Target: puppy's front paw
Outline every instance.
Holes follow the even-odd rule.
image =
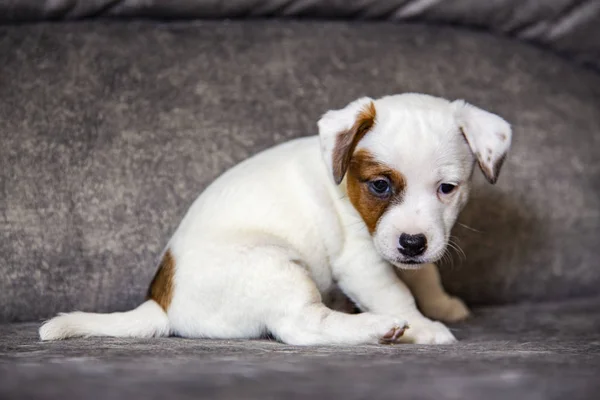
[[[375,339],[381,344],[390,344],[399,343],[401,338],[408,326],[407,322],[398,318],[381,315],[371,314],[365,313],[360,316],[369,318],[367,331],[375,332]]]
[[[401,342],[417,344],[449,344],[457,341],[454,336],[446,326],[442,323],[428,320],[428,319],[423,318],[415,321],[409,321],[409,327],[400,339]]]
[[[467,319],[470,315],[470,311],[463,301],[456,297],[446,296],[423,303],[421,307],[423,314],[432,319],[447,322],[458,322]]]
[[[391,344],[398,343],[403,335],[407,327],[408,326],[404,324],[401,326],[395,326],[390,329],[384,336],[380,338],[379,342],[382,344]]]

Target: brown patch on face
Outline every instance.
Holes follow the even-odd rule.
[[[507,139],[507,135],[503,133],[498,133],[499,138],[503,141],[506,141]]]
[[[352,127],[347,131],[338,133],[332,157],[332,163],[334,179],[337,184],[341,183],[350,163],[351,158],[357,144],[374,125],[376,116],[376,110],[373,102],[371,102],[362,109],[358,115],[356,120]]]
[[[147,298],[156,301],[166,312],[172,300],[173,293],[175,262],[170,250],[167,250],[150,285],[147,295]]]
[[[402,200],[406,184],[405,180],[402,174],[396,170],[380,162],[367,150],[361,149],[352,156],[348,172],[347,185],[347,191],[349,199],[362,218],[371,234],[375,231],[378,221],[390,205],[400,203]],[[391,188],[391,194],[386,198],[379,197],[371,192],[369,188],[369,182],[380,178],[388,178]]]

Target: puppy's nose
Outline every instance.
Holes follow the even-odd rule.
[[[402,233],[399,239],[399,246],[398,251],[402,254],[409,257],[414,257],[423,254],[426,249],[427,245],[427,240],[424,234],[409,235],[411,234]]]

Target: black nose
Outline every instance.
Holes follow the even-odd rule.
[[[411,234],[402,233],[399,239],[399,246],[398,251],[402,254],[409,257],[414,257],[423,254],[426,249],[427,245],[427,241],[424,234],[409,235]]]

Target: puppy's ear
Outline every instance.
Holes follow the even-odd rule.
[[[358,143],[364,136],[374,126],[376,117],[376,110],[372,99],[368,97],[363,97],[351,103],[344,108],[339,110],[331,110],[324,114],[318,122],[318,127],[323,158],[336,184],[341,183],[348,168],[353,153]]]
[[[456,121],[469,145],[478,162],[479,166],[487,180],[492,184],[496,183],[501,168],[511,144],[512,135],[512,131],[508,122],[496,115],[469,104],[461,100],[456,100],[452,104]]]

